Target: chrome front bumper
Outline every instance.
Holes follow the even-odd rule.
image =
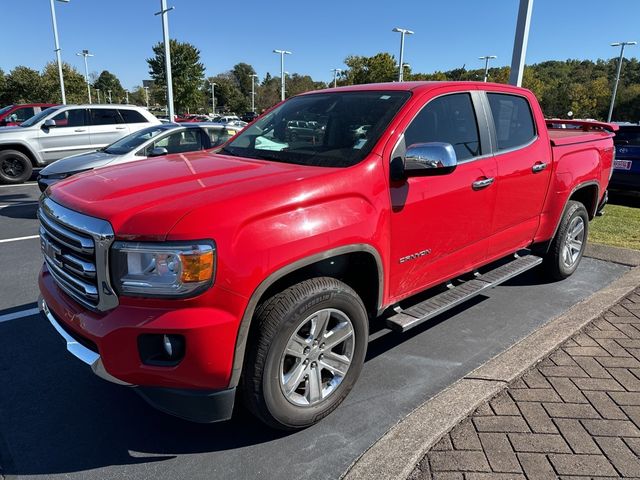
[[[127,386],[134,386],[118,379],[109,374],[104,367],[100,355],[79,343],[78,341],[68,334],[51,313],[44,299],[39,298],[38,305],[41,312],[66,342],[67,350],[73,355],[84,363],[90,366],[92,370],[95,374],[103,379],[116,384]]]

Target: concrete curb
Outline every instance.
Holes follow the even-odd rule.
[[[352,464],[342,477],[346,480],[392,479],[405,480],[425,454],[438,440],[483,403],[497,394],[532,366],[539,362],[567,339],[635,289],[640,283],[640,252],[592,244],[584,254],[590,257],[636,267],[627,272],[608,286],[596,292],[534,332],[424,403],[393,427]]]

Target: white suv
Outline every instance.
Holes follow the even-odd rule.
[[[49,108],[32,117],[16,127],[0,127],[0,183],[7,184],[22,183],[30,178],[34,167],[41,167],[61,158],[102,148],[129,134],[154,124],[160,124],[159,120],[145,109],[129,105],[63,105]]]

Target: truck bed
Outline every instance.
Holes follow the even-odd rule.
[[[617,131],[619,126],[601,122],[570,120],[554,120],[547,120],[547,124],[551,145],[554,146],[568,145],[581,143],[600,140],[614,136],[616,129]]]

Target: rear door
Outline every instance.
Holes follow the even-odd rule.
[[[498,175],[496,181],[496,206],[493,221],[493,236],[489,252],[490,257],[510,253],[531,243],[536,231],[549,185],[552,167],[549,141],[537,131],[533,110],[529,99],[521,95],[487,90],[486,95],[489,112],[489,121],[492,128],[494,149]]]
[[[459,163],[452,173],[440,176],[412,177],[400,182],[392,182],[390,192],[392,208],[391,217],[391,245],[390,290],[397,300],[471,269],[485,261],[488,240],[491,235],[491,222],[495,199],[495,186],[491,183],[496,175],[495,159],[491,155],[488,130],[482,101],[476,91],[462,92],[452,86],[433,98],[417,112],[409,114],[412,118],[404,131],[404,135],[386,161],[401,156],[412,144],[428,142],[444,142],[453,145]],[[484,186],[479,186],[478,181],[483,181]]]
[[[62,111],[51,117],[56,123],[55,127],[41,128],[38,134],[38,140],[40,152],[44,161],[48,163],[67,156],[91,151],[95,149],[91,143],[87,119],[88,115],[87,109],[81,108],[70,108]]]
[[[92,108],[90,111],[90,127],[91,141],[96,149],[102,148],[116,141],[129,133],[128,127],[124,122],[117,109],[113,108]]]

